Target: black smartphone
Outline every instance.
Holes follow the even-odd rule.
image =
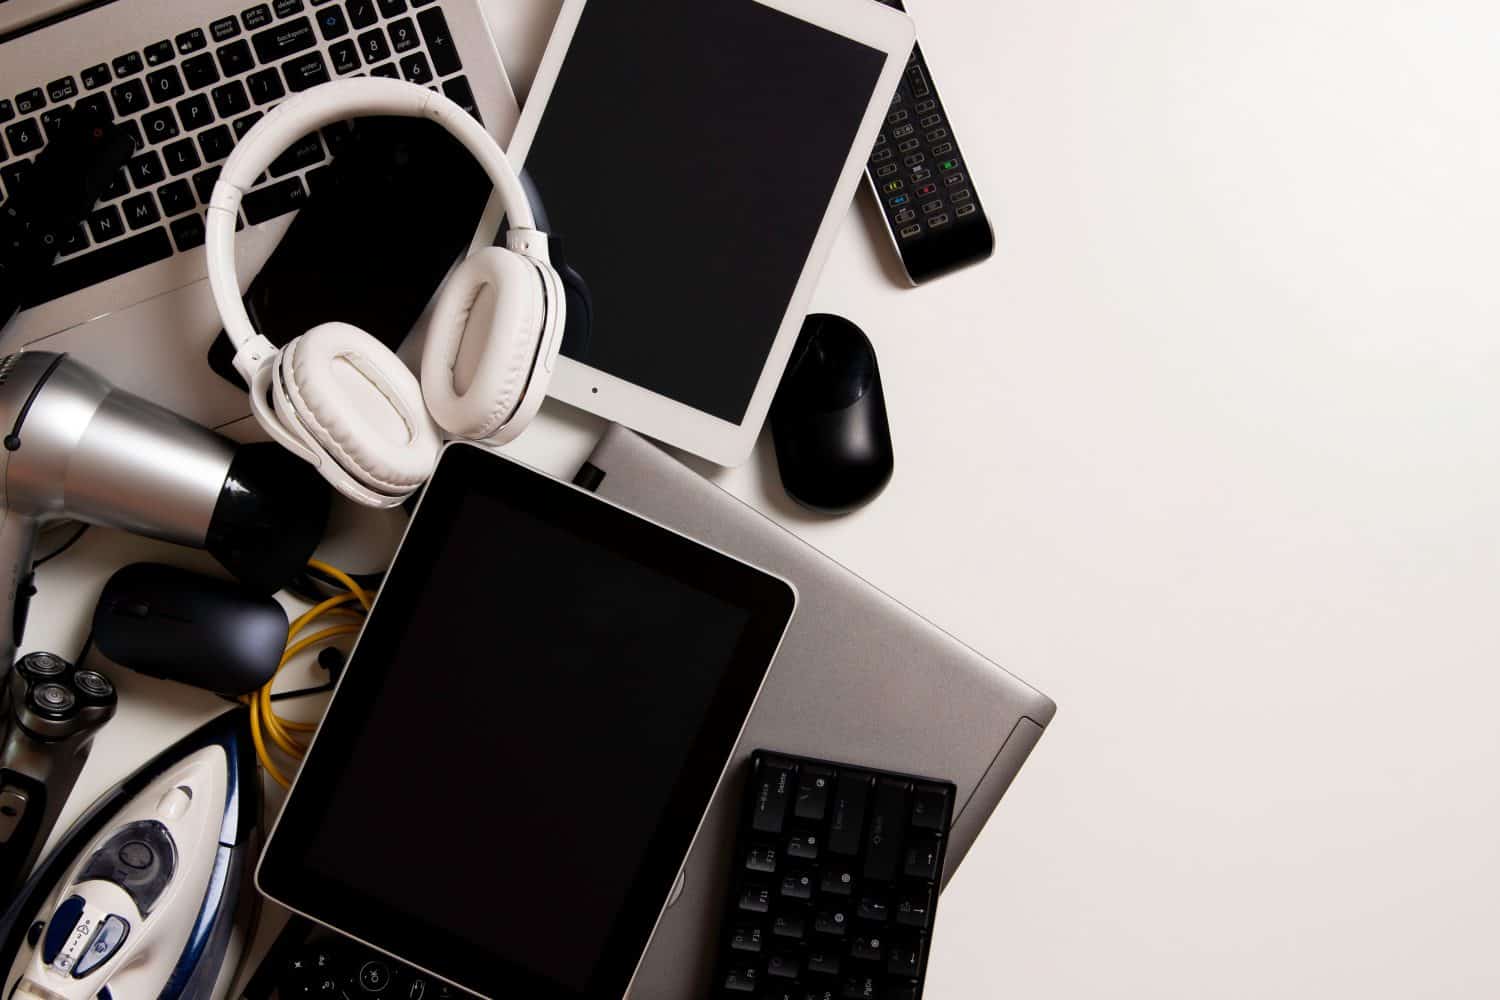
[[[324,133],[335,153],[332,165],[310,174],[311,196],[245,294],[244,301],[255,329],[279,347],[319,324],[335,320],[350,323],[395,350],[407,336],[451,266],[470,243],[492,186],[482,169],[463,145],[434,123],[420,119],[379,117],[359,119],[355,126],[336,125]],[[246,386],[233,367],[234,348],[222,330],[208,352],[212,370],[242,389]]]

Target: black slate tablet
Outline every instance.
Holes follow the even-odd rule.
[[[535,1000],[618,1000],[628,987],[791,617],[796,592],[782,580],[567,484],[475,446],[448,446],[423,496],[265,851],[256,880],[267,897],[445,980],[484,996],[526,996]]]

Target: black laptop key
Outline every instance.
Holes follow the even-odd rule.
[[[122,197],[130,191],[130,184],[125,168],[121,167],[115,174],[113,179],[100,196],[99,201],[111,201]]]
[[[202,245],[205,239],[205,228],[204,221],[201,215],[195,213],[176,218],[170,225],[174,242],[180,252],[185,252]]]
[[[187,55],[204,48],[208,43],[203,29],[195,29],[176,35],[174,41],[178,54]]]
[[[31,172],[32,166],[31,162],[27,160],[23,160],[0,167],[0,185],[7,194],[13,193],[19,185],[23,183],[27,174]]]
[[[89,245],[84,226],[82,223],[69,228],[59,245],[59,255],[64,256],[74,254],[84,249]]]
[[[143,62],[141,56],[138,52],[129,52],[112,59],[111,66],[116,77],[127,77],[140,72],[143,68]]]
[[[253,225],[297,209],[307,200],[307,193],[300,178],[294,176],[246,193],[242,202],[247,222]]]
[[[315,51],[286,61],[282,66],[288,88],[293,92],[300,92],[329,80],[329,72],[325,61],[321,53]]]
[[[242,11],[241,19],[246,30],[252,31],[265,26],[271,22],[271,12],[269,6],[265,4],[260,4]]]
[[[782,879],[780,885],[780,895],[785,899],[801,901],[808,901],[812,898],[814,883],[813,876],[807,871],[799,871],[787,874]]]
[[[786,853],[789,858],[805,861],[816,861],[819,856],[820,836],[816,833],[802,833],[791,836],[787,842]]]
[[[145,86],[139,78],[120,83],[110,90],[118,115],[122,117],[131,116],[144,109],[147,105],[149,100]]]
[[[260,31],[251,36],[256,56],[262,64],[274,62],[312,47],[317,43],[311,22],[306,16]]]
[[[73,107],[80,111],[102,115],[109,118],[114,118],[114,113],[108,97],[105,93],[97,93],[83,97]]]
[[[158,197],[164,212],[168,217],[174,216],[193,209],[196,205],[191,188],[186,180],[178,180],[162,186],[157,192]]]
[[[224,76],[232,77],[250,70],[254,65],[254,58],[249,44],[243,39],[238,39],[217,49],[216,53],[220,68]]]
[[[133,230],[160,221],[160,216],[153,195],[148,192],[127,199],[123,204],[123,212],[127,225]]]
[[[374,0],[346,0],[346,9],[351,23],[356,30],[368,27],[379,18],[375,7]]]
[[[835,786],[828,846],[829,852],[850,856],[856,855],[860,852],[866,812],[873,780],[867,772],[845,771],[839,776]]]
[[[178,103],[176,107],[178,118],[184,131],[195,131],[212,123],[215,119],[207,96],[199,94],[188,98]]]
[[[443,82],[442,89],[444,94],[482,124],[483,120],[468,82],[462,75]]]
[[[151,186],[165,179],[165,172],[158,153],[154,150],[148,150],[131,159],[127,166],[136,187],[142,188]]]
[[[150,66],[158,66],[171,61],[175,55],[171,40],[164,39],[145,47],[144,51],[146,64]]]
[[[758,832],[775,834],[780,833],[784,826],[788,804],[796,778],[795,766],[781,758],[767,757],[756,762],[751,778],[753,799],[752,826]]]
[[[390,54],[390,50],[384,34],[381,30],[377,29],[360,34],[358,41],[360,49],[367,64],[372,64],[388,58]]]
[[[234,120],[232,126],[237,141],[243,139],[244,135],[264,116],[262,112],[257,111]]]
[[[71,109],[65,106],[45,110],[39,117],[47,143],[56,140],[58,130],[66,116],[70,113]]]
[[[376,67],[370,71],[371,76],[379,78],[399,79],[399,72],[394,63],[386,63]]]
[[[840,974],[842,963],[842,956],[839,948],[833,947],[815,946],[808,951],[806,964],[807,970],[810,974],[836,977]]]
[[[304,4],[303,0],[274,0],[274,11],[277,17],[284,18],[300,12],[304,9]]]
[[[46,88],[48,99],[54,103],[59,103],[71,100],[78,94],[77,86],[73,77],[67,76],[49,83]]]
[[[91,237],[96,243],[108,241],[124,233],[124,224],[118,209],[112,205],[108,205],[90,214],[87,221]]]
[[[747,870],[769,874],[775,873],[777,866],[777,851],[773,846],[765,845],[759,845],[751,848],[746,857],[745,866]]]
[[[853,893],[856,882],[856,877],[852,866],[844,863],[825,863],[821,868],[820,889],[823,893],[838,896],[848,896]]]
[[[278,70],[273,67],[256,72],[247,78],[250,96],[258,106],[277,100],[285,96],[285,90]]]
[[[407,4],[406,0],[378,0],[378,5],[382,16],[388,19],[399,16],[407,11]]]
[[[403,18],[390,24],[388,29],[394,51],[399,54],[407,52],[416,47],[419,43],[416,28],[410,18]]]
[[[806,936],[806,914],[799,910],[792,909],[783,911],[775,915],[771,924],[771,935],[775,938],[785,940],[800,941]]]
[[[836,937],[843,937],[848,931],[850,920],[848,910],[837,907],[819,910],[814,920],[814,930],[819,934]]]
[[[920,984],[916,982],[899,982],[888,987],[883,1000],[919,1000],[921,992]]]
[[[884,923],[890,918],[890,909],[888,901],[884,895],[876,893],[862,896],[856,908],[856,915],[862,920],[875,923]]]
[[[17,156],[26,155],[40,149],[44,143],[43,133],[36,118],[27,118],[5,127],[4,131],[5,139],[12,153]]]
[[[214,163],[226,158],[232,150],[234,145],[234,139],[228,126],[221,124],[207,130],[198,136],[198,140],[204,162]]]
[[[421,85],[426,85],[433,80],[432,71],[424,55],[420,52],[415,52],[400,60],[402,76],[410,82]]]
[[[320,32],[325,40],[331,40],[339,38],[345,35],[350,31],[342,8],[336,5],[331,5],[317,12],[316,17]]]
[[[15,107],[18,114],[26,115],[38,112],[45,106],[46,100],[43,90],[38,87],[15,95]]]
[[[216,20],[209,25],[209,33],[215,43],[223,42],[238,35],[241,29],[238,20],[231,15]]]
[[[194,175],[192,179],[194,190],[200,202],[205,205],[209,203],[213,189],[221,173],[222,167],[218,166],[213,166]]]
[[[848,977],[844,982],[839,996],[844,1000],[881,1000],[878,981],[875,976],[867,975]]]
[[[14,105],[10,99],[0,99],[0,124],[9,121],[15,117]]]
[[[185,60],[182,64],[182,71],[184,79],[189,89],[197,90],[218,82],[220,78],[213,56],[207,53],[203,53]]]
[[[153,100],[159,103],[172,100],[184,94],[184,84],[176,66],[167,66],[147,74],[147,88]]]
[[[84,69],[80,75],[82,84],[85,90],[95,89],[110,82],[112,78],[108,64],[101,63]]]
[[[438,8],[432,8],[420,12],[416,17],[434,67],[439,76],[446,76],[459,70],[461,66],[454,42],[442,10]]]
[[[162,107],[147,113],[141,120],[146,139],[153,144],[159,143],[174,138],[180,133],[174,116],[170,108]]]
[[[740,895],[737,907],[742,911],[750,913],[765,913],[769,911],[770,905],[770,891],[763,886],[751,884],[746,886]]]
[[[250,101],[243,83],[235,80],[214,88],[211,93],[216,111],[219,117],[227,119],[237,116],[250,108]]]
[[[344,75],[354,72],[360,68],[361,64],[358,52],[353,42],[346,39],[337,43],[330,47],[329,54],[335,72],[340,75]]]
[[[202,165],[193,139],[185,138],[171,143],[164,147],[162,151],[168,172],[174,176],[181,175]]]
[[[902,835],[908,816],[908,803],[910,783],[891,778],[881,778],[877,782],[869,817],[864,874],[867,879],[889,881],[895,877],[901,855]]]
[[[924,952],[921,937],[893,944],[887,950],[887,971],[892,975],[912,979],[920,978],[922,971],[922,956]]]
[[[26,302],[29,307],[58,298],[155,262],[169,258],[173,252],[171,243],[164,228],[156,227],[98,249],[64,258],[47,269]]]

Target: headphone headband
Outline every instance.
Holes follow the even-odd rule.
[[[468,149],[485,171],[517,237],[509,241],[516,248],[540,257],[541,241],[528,238],[535,225],[531,205],[504,151],[476,120],[445,95],[405,81],[371,77],[350,79],[314,87],[279,104],[249,130],[225,162],[208,206],[205,239],[210,286],[226,332],[237,349],[236,367],[246,379],[274,349],[255,332],[241,297],[235,265],[234,238],[238,208],[244,193],[283,151],[311,131],[350,118],[374,115],[427,118],[442,126]],[[475,237],[488,242],[480,232]]]

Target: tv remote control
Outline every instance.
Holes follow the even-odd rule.
[[[980,202],[968,165],[957,143],[919,44],[913,50],[867,165],[867,176],[909,279],[915,284],[989,257],[994,249],[994,235]],[[881,0],[886,5],[905,11],[900,0]]]

